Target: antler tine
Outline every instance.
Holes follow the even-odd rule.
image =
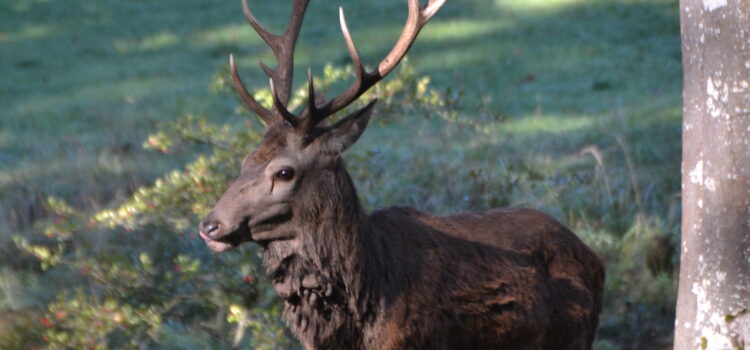
[[[296,43],[309,0],[294,0],[290,21],[285,31],[281,36],[273,34],[260,24],[251,11],[247,0],[242,0],[243,11],[247,21],[272,50],[277,62],[275,69],[271,69],[262,62],[260,62],[261,67],[272,81],[272,92],[274,99],[274,107],[270,110],[264,108],[257,103],[242,85],[238,75],[233,73],[236,87],[248,106],[262,117],[267,124],[282,119],[294,125],[298,124],[299,119],[286,109],[291,96],[293,76],[293,56]],[[266,117],[270,113],[273,117]]]
[[[430,0],[427,6],[423,9],[422,14],[424,18],[424,22],[426,22],[430,20],[444,4],[447,0]]]
[[[299,119],[284,106],[281,102],[274,86],[273,78],[269,78],[269,83],[271,92],[273,96],[273,103],[276,110],[283,119],[293,126],[297,125]]]
[[[248,22],[259,35],[269,46],[273,46],[276,41],[278,40],[278,36],[271,33],[267,30],[259,23],[250,10],[248,5],[247,0],[242,0],[243,12]]]
[[[421,23],[423,18],[422,17],[421,8],[418,0],[409,0],[408,2],[409,12],[407,21],[398,40],[393,48],[386,57],[386,58],[381,61],[377,69],[377,73],[382,77],[388,74],[400,61],[405,55],[413,43],[419,31],[424,23]]]
[[[283,105],[287,104],[291,95],[293,75],[293,58],[295,46],[300,31],[306,8],[310,0],[296,0],[294,1],[289,23],[285,31],[282,35],[274,35],[264,28],[255,18],[249,8],[247,0],[242,0],[243,4],[243,10],[248,21],[251,25],[272,50],[276,58],[277,64],[276,69],[271,69],[262,64],[263,70],[274,80],[279,98]]]
[[[316,101],[322,96],[317,96],[314,87],[314,79],[310,68],[308,68],[308,98],[307,105],[300,115],[300,123],[304,132],[308,132],[311,130],[324,118],[325,114],[319,111]]]
[[[355,83],[346,90],[344,95],[356,94],[356,91],[360,89],[368,74],[362,64],[361,59],[355,44],[351,36],[345,17],[343,7],[339,7],[340,24],[342,33],[353,63],[356,76]],[[304,111],[302,115],[304,122],[305,128],[309,130],[316,126],[320,121],[339,110],[333,110],[331,104],[334,100],[329,101],[319,109],[314,105],[315,95],[309,95],[310,101],[308,106],[313,106]],[[312,91],[312,76],[310,75],[308,79],[310,84],[309,91]],[[357,98],[355,97],[352,101]]]
[[[308,68],[308,104],[307,108],[310,115],[316,115],[317,113],[316,98],[316,94],[314,88],[314,83],[312,73],[310,68]]]
[[[274,71],[264,63],[261,61],[260,60],[259,64],[261,68],[266,74],[269,78],[273,78],[274,74]]]
[[[419,0],[408,0],[409,13],[406,23],[398,40],[393,48],[374,70],[368,72],[363,67],[360,56],[357,50],[346,23],[343,8],[340,7],[340,19],[341,29],[355,69],[356,79],[354,83],[341,94],[317,109],[316,113],[312,113],[308,116],[311,120],[306,123],[308,128],[314,127],[322,120],[346,107],[389,73],[401,61],[408,51],[422,28],[446,2],[446,0],[432,0],[423,8],[419,5]]]
[[[247,107],[254,112],[268,125],[272,124],[275,120],[275,116],[272,111],[265,108],[258,102],[254,98],[248,91],[244,85],[240,77],[232,54],[230,54],[230,69],[234,87]]]
[[[357,78],[360,79],[366,72],[361,62],[361,59],[355,44],[352,38],[346,21],[344,12],[343,7],[339,7],[340,24],[342,33],[348,50],[350,54]]]

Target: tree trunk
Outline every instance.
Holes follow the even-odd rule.
[[[684,80],[683,162],[682,167],[683,211],[680,279],[675,328],[675,349],[748,349],[750,345],[750,0],[680,0]]]

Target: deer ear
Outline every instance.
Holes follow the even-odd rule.
[[[377,99],[375,99],[364,107],[351,113],[333,125],[321,139],[322,142],[321,147],[324,152],[332,154],[339,154],[345,151],[353,145],[359,138],[367,127],[372,111]]]

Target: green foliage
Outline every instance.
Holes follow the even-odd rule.
[[[144,348],[175,349],[294,347],[279,321],[277,304],[269,283],[258,269],[260,258],[252,243],[221,257],[210,253],[196,236],[194,227],[238,170],[243,154],[257,143],[262,126],[232,101],[225,66],[213,74],[233,52],[246,82],[255,87],[267,82],[255,61],[273,62],[271,56],[243,19],[239,3],[165,0],[157,2],[112,0],[65,2],[11,0],[0,3],[0,46],[4,47],[0,83],[0,286],[0,348],[45,347],[42,336],[53,331],[75,339],[78,325],[107,316],[106,302],[159,314],[158,321],[143,319],[131,328],[107,323],[106,336],[82,332],[99,346],[126,347],[133,342]],[[368,209],[405,203],[440,215],[497,206],[538,207],[563,221],[606,259],[608,275],[605,306],[595,349],[655,348],[671,337],[679,223],[680,96],[681,78],[677,0],[527,0],[469,1],[448,3],[422,33],[411,53],[413,66],[429,76],[405,72],[371,94],[381,100],[371,127],[345,159]],[[335,19],[338,3],[319,2],[310,7],[295,58],[300,70],[311,65],[318,91],[333,95],[351,82],[350,71],[340,63],[349,61]],[[403,24],[404,1],[358,1],[345,4],[360,51],[368,64],[383,56]],[[267,2],[258,14],[273,31],[283,29],[288,2]],[[77,299],[80,290],[87,298],[80,305],[103,314],[80,316],[66,304]],[[71,310],[60,322],[49,309],[54,305]],[[269,104],[268,89],[257,89],[256,98]],[[295,85],[304,86],[304,72],[297,72]],[[304,97],[302,90],[294,92],[295,105]],[[409,87],[395,95],[390,91],[403,84]],[[327,67],[315,62],[335,62]]]
[[[44,238],[34,243],[21,236],[14,237],[17,246],[38,259],[43,269],[53,268],[77,271],[79,275],[61,290],[39,321],[45,328],[42,337],[49,349],[82,348],[140,348],[159,345],[168,329],[189,327],[206,333],[205,337],[218,336],[220,347],[243,344],[259,349],[278,349],[295,347],[280,323],[280,306],[265,275],[260,272],[259,248],[253,244],[235,253],[216,257],[197,238],[193,229],[228,185],[246,152],[260,142],[262,126],[255,122],[249,122],[246,128],[211,124],[206,119],[188,114],[161,128],[147,138],[143,147],[165,153],[203,147],[194,160],[182,170],[174,170],[155,180],[153,184],[136,189],[130,197],[115,207],[90,214],[76,209],[59,199],[50,197],[47,202],[47,210],[55,218],[39,227]],[[405,61],[393,78],[367,94],[366,99],[378,98],[383,103],[380,112],[386,122],[397,121],[396,115],[408,111],[440,116],[452,115],[440,92],[429,88],[429,78],[419,77]],[[351,69],[327,66],[320,81],[323,89],[351,73]],[[303,90],[297,90],[291,103],[298,104],[305,100]],[[365,102],[358,102],[349,109],[361,106]],[[262,90],[255,95],[269,94],[267,90]]]
[[[166,312],[157,306],[135,307],[129,304],[123,304],[115,299],[107,299],[101,300],[95,296],[85,293],[79,287],[72,296],[60,295],[57,301],[48,306],[48,314],[40,318],[40,322],[47,328],[44,332],[42,337],[50,349],[87,348],[104,349],[108,348],[137,349],[157,337],[162,315]]]

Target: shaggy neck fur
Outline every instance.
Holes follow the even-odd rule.
[[[319,181],[310,181],[312,194],[294,215],[295,225],[298,229],[296,240],[272,242],[266,246],[265,265],[278,293],[285,301],[284,317],[292,330],[305,345],[326,348],[358,348],[362,341],[362,329],[373,320],[377,296],[373,287],[378,285],[373,272],[382,269],[376,258],[380,246],[369,242],[374,236],[365,211],[361,206],[354,187],[342,161],[338,159],[333,167],[325,170]]]

